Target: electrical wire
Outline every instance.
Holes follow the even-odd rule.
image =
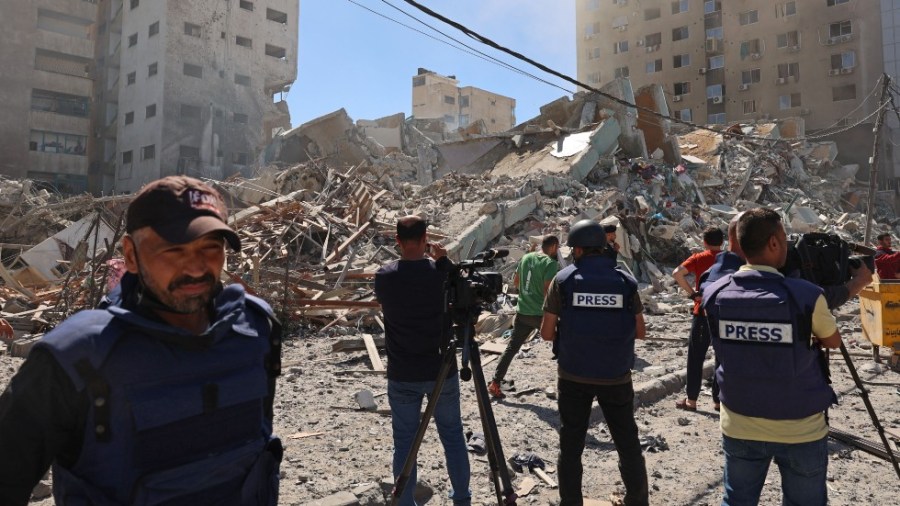
[[[882,74],[877,81],[869,93],[855,108],[844,115],[844,117],[838,120],[833,124],[818,131],[817,135],[826,135],[825,131],[839,126],[843,120],[851,116],[864,105],[874,96],[882,82],[884,75]]]
[[[455,28],[474,40],[514,57],[565,81],[590,91],[620,105],[638,110],[662,119],[685,125],[700,130],[708,131],[721,134],[722,130],[690,122],[661,113],[649,108],[637,105],[588,85],[513,50],[509,49],[457,22],[444,16],[414,0],[402,0],[406,3],[427,15]],[[839,131],[822,135],[800,137],[792,140],[814,140],[844,132],[861,124],[882,110],[887,105],[882,105],[871,114],[862,120]],[[730,135],[748,140],[755,140],[765,142],[773,142],[774,139],[739,133],[728,133]]]

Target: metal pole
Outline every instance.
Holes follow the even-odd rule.
[[[889,93],[890,77],[885,73],[882,77],[882,88],[879,103],[880,112],[877,117],[874,129],[875,136],[872,156],[870,159],[869,192],[866,214],[866,224],[864,238],[864,244],[870,244],[872,219],[876,194],[876,187],[882,132],[886,108],[886,104],[889,99]]]

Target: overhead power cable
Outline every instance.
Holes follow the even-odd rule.
[[[590,91],[618,104],[641,111],[659,118],[686,125],[692,128],[721,134],[724,130],[709,127],[666,115],[649,108],[637,105],[593,87],[567,75],[553,69],[520,53],[501,45],[487,37],[482,35],[463,25],[413,0],[402,0],[406,3],[427,15],[453,27],[477,41],[527,63],[545,72],[555,76],[565,81]],[[740,133],[728,134],[745,139],[766,142],[772,142],[774,139]],[[800,137],[792,140],[815,140],[835,134],[833,133],[822,135]],[[840,133],[861,124],[866,120],[862,120],[835,133]],[[885,106],[880,106],[875,112],[879,111]],[[866,117],[869,118],[876,113]]]

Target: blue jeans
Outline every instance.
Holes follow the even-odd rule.
[[[458,375],[454,374],[445,380],[434,413],[434,420],[443,447],[452,488],[450,496],[457,506],[468,506],[471,502],[471,493],[469,489],[470,467],[461,418],[459,382]],[[388,380],[388,397],[392,415],[392,424],[394,445],[393,462],[393,474],[396,479],[402,471],[405,460],[413,442],[421,417],[421,410],[423,398],[430,395],[435,385],[435,381],[417,382],[405,382]],[[417,466],[414,466],[399,502],[401,506],[415,506],[413,494],[417,481]]]
[[[771,461],[774,459],[781,473],[783,505],[823,506],[827,504],[826,476],[828,459],[827,448],[827,437],[812,442],[795,444],[775,443],[731,438],[723,435],[723,448],[725,455],[724,484],[725,489],[722,506],[731,506],[757,505]]]

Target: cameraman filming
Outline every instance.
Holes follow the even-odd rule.
[[[442,364],[442,350],[447,345],[442,338],[448,330],[450,323],[444,319],[444,287],[452,264],[441,245],[427,242],[427,222],[419,216],[407,216],[398,220],[396,238],[402,257],[380,268],[375,277],[375,294],[382,307],[384,318],[387,354],[388,397],[391,410],[394,447],[392,468],[395,479],[399,476],[412,445],[419,423],[423,398],[433,390]],[[470,469],[461,417],[459,381],[455,360],[440,393],[434,414],[434,419],[445,452],[447,468],[452,486],[451,497],[456,506],[467,506],[471,503],[469,487]],[[398,503],[403,506],[415,506],[413,492],[416,487],[417,473],[414,466]]]

